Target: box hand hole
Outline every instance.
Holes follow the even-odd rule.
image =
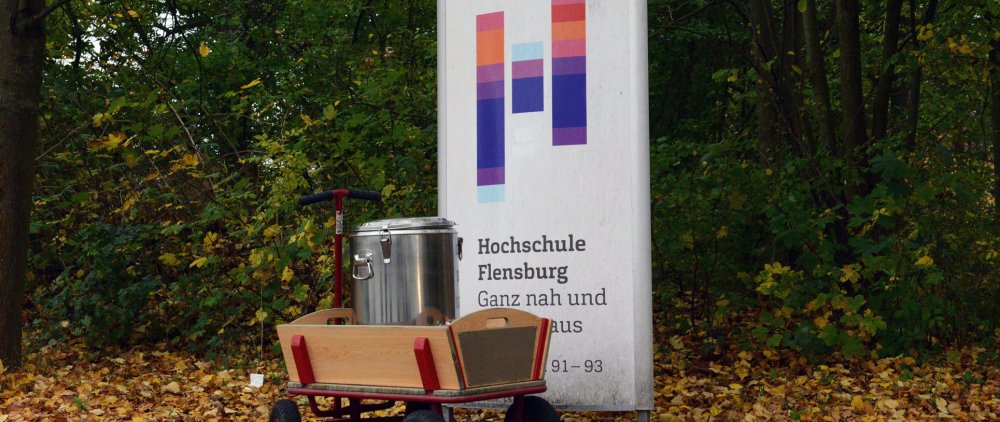
[[[491,318],[486,320],[485,325],[488,328],[503,328],[507,327],[509,322],[507,318],[503,317],[498,318]]]

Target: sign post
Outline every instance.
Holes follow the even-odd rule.
[[[455,222],[464,242],[464,258],[460,264],[458,312],[464,315],[483,308],[512,307],[553,319],[553,337],[547,365],[548,400],[561,410],[652,410],[653,384],[648,130],[647,26],[645,0],[439,0],[439,213]]]

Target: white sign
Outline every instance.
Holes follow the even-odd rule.
[[[459,313],[464,315],[483,308],[513,307],[553,319],[553,334],[547,366],[547,399],[561,409],[619,410],[652,410],[653,388],[648,130],[646,2],[642,0],[439,0],[439,212],[455,222],[464,243],[464,259],[460,262]]]

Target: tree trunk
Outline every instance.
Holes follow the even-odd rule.
[[[820,111],[819,121],[820,131],[820,137],[831,155],[836,156],[838,152],[837,142],[835,134],[835,117],[832,110],[823,53],[820,43],[820,30],[818,25],[816,0],[807,0],[806,9],[803,15],[803,29],[808,59],[808,70],[810,79],[813,86],[813,92]]]
[[[875,96],[872,108],[872,140],[884,139],[888,132],[888,117],[890,93],[895,80],[895,66],[891,60],[898,50],[900,17],[902,4],[902,0],[888,0],[882,49],[882,70],[877,83]]]
[[[1,0],[0,5],[0,358],[6,366],[18,366],[21,362],[22,311],[26,270],[35,157],[38,132],[38,107],[44,60],[44,18],[35,19],[45,8],[45,0]]]
[[[916,141],[919,119],[919,113],[922,78],[922,66],[918,63],[911,72],[910,83],[908,98],[907,116],[908,132],[906,142],[907,149],[912,152],[916,147]],[[911,11],[911,36],[913,41],[914,51],[919,50],[921,43],[917,37],[916,0],[910,0],[909,4]],[[923,17],[920,21],[920,25],[926,25],[934,21],[938,0],[930,0],[924,13]]]
[[[862,87],[861,51],[859,26],[860,8],[858,0],[836,0],[837,24],[840,49],[840,74],[842,97],[844,144],[844,156],[851,166],[863,166],[867,163],[863,160],[867,136]]]
[[[1000,40],[993,39],[991,42],[992,49],[989,56],[990,60],[991,88],[992,93],[991,106],[992,144],[993,152],[994,186],[993,191],[995,217],[998,223],[1000,223]]]
[[[775,37],[775,24],[769,2],[762,0],[755,0],[750,2],[750,25],[753,36],[753,52],[758,74],[756,85],[756,110],[758,139],[768,161],[772,161],[774,150],[780,137],[780,131],[778,127],[778,114],[775,103],[770,100],[776,96],[774,90],[775,84],[772,79],[771,72],[762,65],[774,59],[777,52],[777,48]]]

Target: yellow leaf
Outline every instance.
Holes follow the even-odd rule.
[[[711,416],[717,416],[721,414],[722,412],[722,410],[716,406],[712,405],[709,411],[709,412]]]
[[[255,86],[260,84],[261,82],[260,78],[258,78],[245,85],[241,86],[241,89],[248,89]]]
[[[106,120],[107,116],[103,113],[98,113],[93,115],[93,127],[97,128],[101,126],[104,120]]]
[[[123,141],[125,141],[126,137],[124,133],[119,132],[117,133],[111,133],[103,137],[94,139],[88,142],[88,148],[92,150],[99,149],[113,150],[121,145]]]
[[[3,363],[2,359],[0,359],[0,376],[2,376],[5,372],[5,367]]]
[[[693,249],[694,247],[694,238],[692,232],[688,231],[690,232],[688,232],[681,236],[681,242],[684,248],[687,249]]]
[[[841,269],[843,274],[840,278],[840,282],[846,282],[855,283],[860,280],[860,275],[857,271],[858,265],[856,264],[851,264],[849,265],[844,265]]]
[[[682,340],[679,336],[672,336],[669,340],[669,342],[671,346],[674,350],[683,350],[684,348],[684,344]]]
[[[203,245],[206,247],[211,247],[218,239],[218,234],[210,231],[211,232],[207,232],[203,239]]]
[[[268,315],[268,313],[262,309],[258,309],[255,314],[255,322],[263,322]]]
[[[918,259],[915,263],[916,266],[927,267],[934,264],[934,260],[930,257],[926,255]]]
[[[178,161],[181,165],[189,167],[197,165],[199,162],[199,157],[195,154],[186,154]]]
[[[196,166],[199,162],[199,157],[195,154],[185,154],[179,159],[174,161],[171,169],[171,173],[174,173],[182,169]]]
[[[162,392],[169,392],[177,395],[181,394],[181,390],[179,385],[178,382],[174,381],[164,386],[161,389]]]
[[[133,153],[129,153],[124,155],[124,159],[127,166],[127,167],[131,168],[135,168],[139,163],[139,156]]]
[[[128,12],[129,16],[133,18],[137,18],[139,17],[139,13],[137,11],[133,10],[129,10]]]
[[[198,268],[202,268],[207,262],[208,257],[200,257],[192,262],[189,266],[189,268],[197,267]]]
[[[165,253],[158,257],[160,261],[169,266],[176,266],[180,264],[180,262],[174,254],[170,253]]]
[[[126,212],[131,209],[138,200],[138,196],[133,192],[116,211],[116,213],[122,213]]]
[[[856,395],[852,398],[851,402],[851,406],[855,409],[860,411],[864,410],[864,401],[862,397],[858,395]]]
[[[294,275],[294,271],[289,267],[285,267],[285,268],[282,273],[281,280],[285,282],[291,281]]]
[[[305,114],[300,114],[300,117],[307,126],[311,126],[315,124],[315,121]]]
[[[826,325],[827,325],[828,321],[826,317],[821,315],[822,316],[817,316],[813,321],[817,328],[822,328]]]
[[[199,49],[199,54],[203,57],[207,57],[210,53],[211,51],[204,41],[203,40],[200,44]]]
[[[272,238],[278,235],[280,232],[281,227],[277,225],[273,225],[266,227],[263,233],[265,238],[268,239]]]
[[[945,414],[949,413],[948,408],[947,409],[948,404],[947,400],[941,397],[939,397],[935,399],[935,404],[937,408],[941,413],[945,413]]]

